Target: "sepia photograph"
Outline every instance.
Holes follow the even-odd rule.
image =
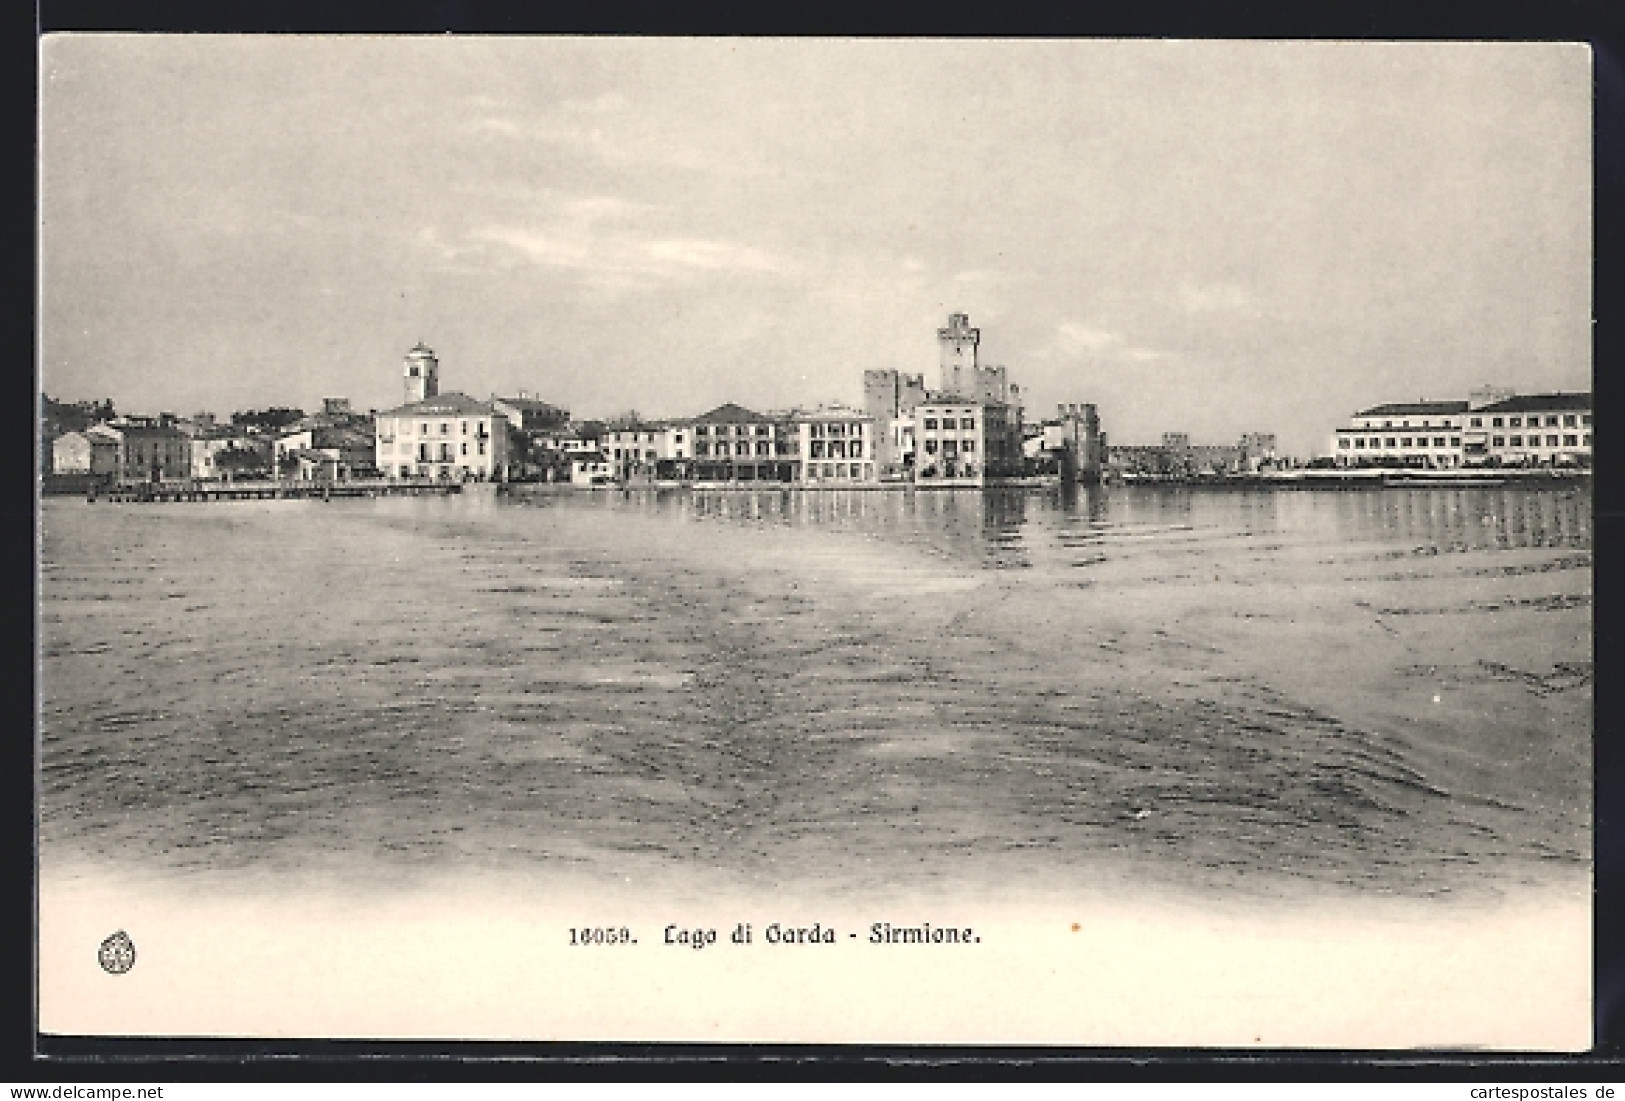
[[[1593,1037],[1593,56],[1585,43],[76,34],[39,43],[36,1013],[39,1037],[1013,1045],[1128,1048],[1589,1051]]]

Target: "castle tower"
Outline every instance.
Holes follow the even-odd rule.
[[[438,360],[431,349],[420,341],[406,356],[404,368],[404,381],[405,403],[411,403],[438,396]]]
[[[952,395],[968,395],[975,386],[977,347],[979,343],[979,330],[968,325],[968,314],[954,313],[949,316],[948,327],[938,329],[940,378],[943,392]]]

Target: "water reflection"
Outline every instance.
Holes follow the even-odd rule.
[[[516,498],[539,507],[589,507],[694,523],[784,527],[856,532],[899,540],[993,569],[1024,568],[1068,550],[1091,548],[1103,554],[1151,536],[1196,538],[1224,533],[1333,544],[1404,543],[1440,551],[1542,547],[1591,547],[1591,498],[1585,491],[1484,487],[1323,491],[1071,486],[1036,491],[1011,489],[910,491],[668,490],[586,494],[565,498]]]

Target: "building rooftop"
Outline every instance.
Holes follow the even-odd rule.
[[[489,403],[479,401],[459,392],[449,392],[380,412],[377,416],[435,416],[454,415],[488,416],[497,415],[495,408]]]
[[[1542,394],[1520,395],[1492,403],[1473,410],[1475,414],[1486,413],[1558,412],[1592,408],[1592,394],[1588,392],[1556,392]]]
[[[1362,410],[1354,415],[1362,417],[1407,415],[1444,415],[1464,413],[1468,410],[1469,403],[1465,401],[1419,401],[1408,403],[1389,403]]]
[[[189,439],[187,433],[176,427],[170,426],[128,424],[116,426],[115,430],[128,438],[170,438]]]
[[[926,391],[921,405],[946,405],[977,406],[981,407],[992,406],[1011,407],[1011,403],[998,401],[994,399],[986,399],[973,395],[954,394],[940,391]]]
[[[756,413],[735,403],[729,402],[690,419],[685,423],[698,424],[737,423],[762,423],[772,418]]]
[[[530,397],[506,397],[496,396],[492,401],[499,401],[514,408],[524,411],[547,413],[568,414],[568,410],[556,405]]]

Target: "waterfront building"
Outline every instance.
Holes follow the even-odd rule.
[[[595,450],[589,453],[574,453],[569,458],[569,480],[571,484],[580,487],[589,487],[613,484],[615,477],[609,461],[599,452]]]
[[[305,449],[334,449],[344,452],[343,459],[347,464],[359,468],[372,465],[376,430],[370,432],[355,428],[335,426],[303,427],[301,429],[279,435],[274,442],[275,454],[278,459],[293,451]]]
[[[818,410],[793,414],[794,439],[799,445],[797,456],[802,481],[807,485],[834,486],[850,483],[869,483],[878,480],[878,421],[864,411],[831,405]]]
[[[228,480],[249,473],[254,476],[271,471],[274,441],[267,441],[250,433],[225,429],[193,436],[191,440],[191,477],[200,480]]]
[[[297,463],[292,472],[298,480],[326,482],[346,480],[356,473],[344,460],[340,451],[333,448],[301,448],[287,453]]]
[[[1099,483],[1105,468],[1106,439],[1101,430],[1096,406],[1089,403],[1064,403],[1057,405],[1057,417],[1032,427],[1031,432],[1024,426],[1023,456],[1033,462],[1045,474],[1059,474],[1072,480],[1092,484]]]
[[[610,461],[615,477],[622,481],[652,481],[659,477],[674,477],[677,460],[687,460],[690,431],[686,426],[638,421],[609,425],[600,441],[600,451]]]
[[[1012,422],[1010,406],[1002,403],[974,400],[933,393],[916,410],[914,473],[917,483],[981,485],[989,478],[1018,474],[1022,454],[1020,421]]]
[[[1333,453],[1339,466],[1408,466],[1448,469],[1462,465],[1464,454],[1464,426],[1470,406],[1466,400],[1385,403],[1362,410],[1353,416],[1348,426],[1334,431]]]
[[[906,374],[893,369],[864,371],[864,412],[876,425],[875,460],[882,476],[896,477],[907,474],[912,456],[914,411],[927,395],[923,374]]]
[[[89,430],[112,436],[118,441],[118,472],[120,477],[129,480],[153,481],[186,479],[191,474],[191,457],[190,438],[176,427],[157,426],[153,418],[141,418],[141,422],[128,421],[117,426],[101,425]]]
[[[1278,460],[1276,438],[1274,433],[1251,432],[1242,435],[1239,445],[1241,462],[1243,470],[1250,473],[1255,473],[1262,469],[1275,465]]]
[[[1513,466],[1591,466],[1593,415],[1591,393],[1559,392],[1508,397],[1469,410],[1464,437],[1465,461],[1471,465]]]
[[[1468,466],[1589,466],[1591,461],[1592,397],[1588,392],[1568,392],[1516,395],[1507,389],[1483,388],[1464,400],[1384,404],[1364,409],[1352,416],[1348,425],[1334,430],[1331,451],[1338,466],[1403,466],[1446,469]]]
[[[121,470],[121,454],[122,438],[117,430],[100,425],[94,425],[82,431],[71,431],[57,437],[51,444],[51,471],[57,474],[87,474],[103,476],[117,476]]]
[[[248,450],[252,441],[248,434],[218,429],[203,429],[194,433],[190,440],[190,477],[207,481],[221,476],[216,460],[217,455],[229,450]]]
[[[427,395],[376,415],[374,466],[387,476],[473,481],[500,480],[507,478],[509,449],[508,419],[492,405],[457,392],[439,393],[438,362],[432,351],[420,343],[405,357],[405,388],[408,395],[423,392]]]
[[[795,482],[801,479],[803,458],[802,438],[798,424],[786,415],[771,415],[754,412],[734,403],[727,403],[684,422],[692,437],[692,475],[698,481]]]
[[[516,397],[491,396],[490,403],[505,416],[513,430],[526,434],[556,433],[567,429],[570,422],[570,410],[537,399],[522,389]]]
[[[882,479],[892,481],[912,480],[916,455],[916,439],[917,421],[912,411],[885,421],[876,421],[877,446],[882,439],[888,448],[891,461],[886,463],[877,462],[877,472]]]

